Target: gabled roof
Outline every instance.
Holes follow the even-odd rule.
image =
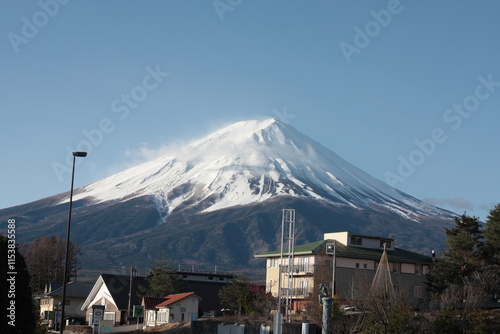
[[[126,310],[128,307],[129,294],[130,286],[130,276],[124,275],[102,274],[101,276],[108,289],[111,294],[113,299],[115,302],[118,309],[122,310]],[[140,276],[134,276],[132,282],[132,288],[131,305],[139,305],[141,301],[138,296],[139,286],[143,286],[147,285],[145,278]]]
[[[50,282],[46,284],[45,287],[44,293],[46,294],[56,290],[57,289],[62,287],[62,283],[56,282]]]
[[[87,297],[93,286],[91,283],[85,283],[77,281],[73,281],[66,284],[66,298],[87,298]],[[63,291],[62,284],[60,284],[60,287],[46,294],[46,296],[57,297],[62,297]],[[52,289],[54,286],[52,284]]]
[[[378,261],[381,257],[383,249],[379,249],[347,246],[336,241],[336,256],[339,257],[354,258],[374,260]],[[432,257],[398,248],[393,250],[387,250],[388,260],[391,262],[398,262],[424,264],[432,264]],[[325,253],[327,243],[331,243],[335,240],[322,240],[306,244],[300,245],[294,247],[294,255],[303,255]],[[280,250],[277,250],[256,255],[254,257],[262,258],[275,257],[279,257],[281,252]]]
[[[105,286],[111,296],[112,302],[114,302],[116,306],[119,310],[127,310],[129,297],[130,283],[130,276],[126,275],[102,274],[97,280],[84,303],[81,310],[83,310],[91,306],[90,304],[101,289],[103,285]],[[140,305],[141,301],[138,296],[139,286],[148,286],[145,277],[139,276],[134,276],[132,282],[131,305]]]
[[[172,294],[165,297],[166,300],[156,305],[156,308],[167,307],[172,304],[186,298],[190,296],[195,296],[200,299],[202,299],[193,292],[187,292],[189,293]]]

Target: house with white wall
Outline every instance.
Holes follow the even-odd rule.
[[[89,324],[93,323],[92,314],[92,305],[100,305],[105,306],[104,311],[103,320],[112,320],[114,325],[125,324],[128,316],[132,316],[129,313],[129,304],[132,311],[134,305],[140,305],[141,301],[138,296],[139,287],[147,284],[144,277],[136,276],[132,277],[125,275],[101,274],[94,285],[80,309],[85,312],[87,321]],[[130,299],[129,303],[129,293],[131,290]],[[130,285],[132,280],[132,290]]]
[[[158,309],[157,318],[157,324],[181,322],[188,322],[199,319],[198,318],[199,303],[202,299],[193,292],[186,293],[174,294],[165,297],[166,300],[155,307]]]

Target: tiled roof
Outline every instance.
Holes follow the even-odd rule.
[[[166,299],[166,300],[156,305],[157,308],[164,307],[165,307],[192,295],[194,295],[196,296],[194,292],[187,292],[189,293],[172,294],[165,297],[163,298]]]
[[[336,244],[336,257],[342,257],[375,260],[379,260],[382,254],[383,250],[379,249],[368,248],[347,246],[338,242]],[[421,264],[428,264],[432,263],[432,258],[425,255],[398,248],[393,249],[395,250],[387,250],[388,260],[392,262],[416,263]],[[294,255],[301,255],[325,253],[326,244],[334,242],[334,240],[322,240],[306,244],[300,245],[294,247]],[[279,257],[281,250],[276,250],[273,251],[260,254],[254,256],[260,258],[275,257]]]

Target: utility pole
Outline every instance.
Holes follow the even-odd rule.
[[[134,271],[135,273],[137,272],[135,268],[132,266],[131,266],[130,270],[130,274],[129,291],[128,308],[128,317],[131,317],[131,303],[132,289],[133,275]]]

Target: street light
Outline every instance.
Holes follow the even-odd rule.
[[[326,253],[332,255],[333,255],[332,262],[332,296],[334,299],[335,293],[335,279],[336,259],[336,240],[334,240],[333,243],[327,243],[326,246]]]
[[[66,293],[67,277],[68,265],[70,234],[71,217],[72,207],[72,202],[74,181],[75,161],[76,157],[86,157],[88,152],[73,152],[73,157],[72,176],[70,196],[69,214],[67,232],[66,243],[65,260],[63,282],[63,289],[61,311],[61,317],[60,334],[63,334],[64,328],[65,303]]]

